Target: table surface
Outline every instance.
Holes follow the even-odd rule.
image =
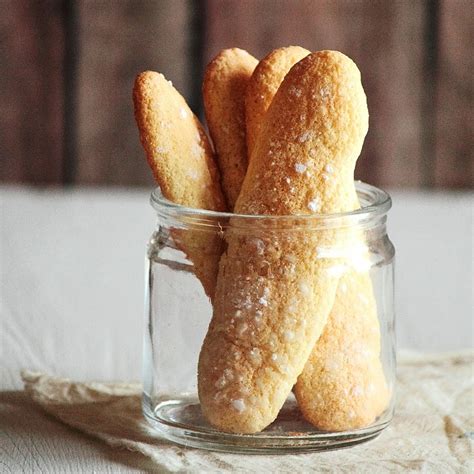
[[[12,466],[23,466],[23,471],[42,469],[47,472],[129,472],[146,469],[146,461],[140,457],[113,450],[66,428],[36,410],[17,390],[22,389],[19,374],[21,368],[35,369],[80,380],[139,380],[141,371],[141,342],[143,323],[143,272],[145,244],[155,225],[154,215],[148,203],[148,191],[111,189],[43,190],[0,186],[1,219],[0,284],[0,357],[2,362],[0,368],[0,431],[4,430],[13,452],[0,446],[0,467],[16,472]],[[472,232],[474,195],[470,193],[427,192],[423,193],[392,191],[393,205],[388,222],[389,234],[397,250],[396,281],[397,334],[399,347],[426,352],[451,351],[473,346],[472,306]],[[51,470],[51,466],[62,466],[58,471]]]

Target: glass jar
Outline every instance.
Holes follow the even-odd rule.
[[[152,193],[151,203],[158,216],[158,227],[149,241],[146,296],[146,328],[144,342],[144,415],[164,438],[186,446],[233,452],[290,452],[323,450],[349,446],[375,437],[389,424],[393,414],[395,383],[395,351],[393,279],[394,248],[386,233],[386,215],[391,206],[390,196],[380,189],[358,182],[356,186],[361,208],[351,212],[329,215],[281,216],[248,216],[186,208],[167,201],[157,189]]]

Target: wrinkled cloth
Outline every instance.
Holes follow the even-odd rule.
[[[424,356],[420,355],[404,356],[399,363],[397,380],[397,409],[392,424],[375,440],[349,449],[327,452],[289,455],[247,455],[213,452],[177,446],[159,438],[144,419],[141,410],[141,385],[129,383],[78,383],[36,372],[23,371],[22,376],[26,392],[47,412],[68,425],[102,440],[111,445],[137,451],[152,459],[159,472],[300,472],[304,473],[312,471],[345,473],[364,472],[416,472],[445,473],[474,472],[473,452],[474,428],[473,351],[456,354]]]

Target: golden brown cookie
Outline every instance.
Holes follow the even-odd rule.
[[[224,431],[239,433],[254,433],[263,429],[274,420],[296,381],[323,329],[333,303],[339,277],[332,269],[335,260],[319,254],[321,248],[346,243],[347,233],[332,229],[311,229],[308,220],[293,218],[284,232],[269,221],[255,222],[250,226],[236,216],[226,234],[228,247],[220,261],[213,317],[200,354],[198,377],[199,396],[203,413],[212,425]],[[277,92],[265,117],[235,209],[237,213],[272,215],[300,215],[314,212],[329,213],[345,211],[348,202],[355,202],[356,197],[352,183],[355,163],[361,149],[368,125],[367,105],[358,69],[350,59],[338,52],[322,51],[307,56],[290,70]]]
[[[136,119],[140,133],[140,138],[150,166],[164,196],[171,201],[186,206],[197,208],[220,211],[226,210],[225,201],[220,188],[218,171],[214,161],[212,149],[202,126],[183,98],[163,75],[152,71],[146,71],[137,76],[133,92]],[[197,231],[177,232],[173,234],[177,243],[193,263],[196,274],[201,281],[208,296],[213,297],[221,245],[219,237],[212,233]]]
[[[298,46],[289,46],[275,49],[259,62],[250,79],[248,85],[245,98],[246,122],[246,133],[248,154],[250,159],[251,152],[254,147],[256,140],[260,132],[261,125],[264,117],[278,88],[291,67],[306,56],[311,52]]]
[[[246,51],[236,48],[222,50],[210,63],[206,68],[203,86],[203,97],[206,116],[210,134],[214,144],[217,156],[217,160],[222,179],[222,185],[230,209],[233,209],[246,173],[247,165],[247,154],[245,132],[245,94],[248,81],[258,61]]]
[[[367,274],[350,270],[349,274],[342,277],[328,321],[295,387],[299,403],[306,418],[321,430],[341,430],[358,428],[369,425],[387,407],[389,395],[379,356],[380,352],[380,332],[378,328],[377,310],[373,296],[371,281]],[[295,46],[274,50],[258,64],[249,82],[246,99],[247,141],[250,151],[258,134],[266,112],[282,80],[292,65],[311,53],[303,48]],[[353,346],[357,347],[361,340],[367,341],[361,356],[357,352],[353,357],[347,356]],[[359,202],[347,204],[347,209],[358,208]]]
[[[341,277],[334,304],[323,332],[316,344],[295,387],[295,394],[304,417],[321,430],[340,431],[361,428],[369,425],[388,407],[389,393],[380,359],[380,330],[370,276],[364,271],[350,266],[349,260],[347,272]]]

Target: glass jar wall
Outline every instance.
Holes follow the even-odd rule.
[[[344,214],[300,216],[246,216],[185,208],[166,201],[156,189],[151,200],[158,217],[158,228],[149,241],[144,352],[144,414],[156,430],[167,439],[184,445],[235,452],[288,452],[330,449],[347,446],[373,438],[389,424],[393,413],[395,370],[395,349],[393,295],[393,271],[394,249],[386,233],[386,215],[391,205],[389,195],[374,187],[359,182],[356,187],[362,209]]]

